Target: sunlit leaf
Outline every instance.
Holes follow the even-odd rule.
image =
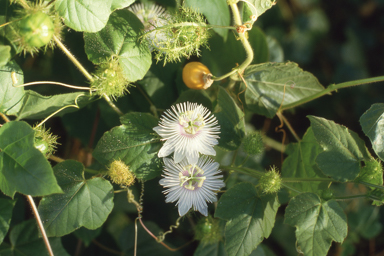
[[[23,73],[19,66],[14,62],[9,62],[7,65],[0,67],[0,112],[9,115],[13,115],[18,112],[21,106],[22,105],[17,104],[22,100],[24,93],[24,87],[17,88],[13,86],[20,85],[24,83],[24,78]]]
[[[187,0],[183,3],[188,7],[192,7],[195,11],[204,14],[210,24],[222,26],[230,26],[230,16],[228,4],[225,0],[212,0],[208,1],[204,0]],[[228,29],[213,28],[213,30],[219,34],[226,41],[228,33]],[[220,13],[220,15],[216,14]]]
[[[44,96],[34,91],[30,90],[26,90],[23,99],[19,102],[20,109],[16,115],[18,120],[23,119],[41,119],[46,117],[65,106],[72,105],[76,105],[74,100],[78,99],[77,103],[80,108],[90,102],[92,98],[89,97],[89,93],[83,92],[79,92],[62,94],[58,94],[50,96]],[[59,112],[54,116],[61,116],[65,114],[71,112],[79,110],[74,107],[69,107]]]
[[[113,187],[109,182],[100,177],[88,179],[84,179],[84,166],[80,163],[73,160],[68,160],[57,164],[54,168],[55,174],[58,180],[59,185],[63,188],[64,194],[55,195],[44,197],[41,201],[38,208],[41,218],[44,222],[44,226],[48,236],[62,236],[70,233],[83,226],[89,229],[95,229],[101,226],[105,221],[113,208]]]
[[[305,134],[302,139],[299,143],[289,144],[285,152],[288,154],[288,157],[284,160],[282,168],[282,177],[295,178],[326,178],[317,165],[315,161],[316,157],[323,151],[316,139],[314,135],[311,126]],[[298,182],[290,183],[289,186],[298,189],[299,191],[314,192],[327,188],[329,182],[325,182],[317,181],[310,182],[306,181],[307,182]]]
[[[280,204],[279,203],[275,194],[271,194],[262,196],[259,195],[254,185],[247,183],[239,183],[226,192],[220,199],[215,214],[215,216],[229,221],[226,223],[225,238],[226,236],[225,248],[228,254],[237,256],[244,255],[248,255],[261,243],[264,238],[268,238],[273,228],[277,211]]]
[[[241,110],[236,104],[232,97],[221,87],[219,87],[218,100],[214,113],[217,119],[220,126],[220,132],[219,146],[227,150],[236,150],[240,145],[243,138],[245,134],[244,129],[244,114]]]
[[[317,156],[316,162],[324,174],[331,177],[336,180],[343,181],[354,180],[360,172],[361,165],[361,161],[369,161],[371,158],[369,153],[366,148],[363,140],[354,132],[343,126],[331,121],[319,117],[309,116],[314,135],[324,151]]]
[[[1,67],[7,64],[11,57],[11,47],[6,45],[0,45],[0,67]]]
[[[368,136],[372,144],[372,148],[380,159],[384,161],[384,103],[378,103],[373,105],[360,117],[360,124],[366,136]]]
[[[31,219],[14,226],[10,233],[10,241],[11,245],[4,243],[0,246],[0,255],[5,256],[14,256],[37,255],[46,256],[50,255],[47,250],[43,238],[39,237],[39,232],[35,219]],[[69,256],[69,255],[63,247],[61,242],[61,238],[50,238],[49,241],[54,255]]]
[[[289,203],[285,213],[285,223],[296,227],[296,236],[299,249],[307,256],[323,256],[327,255],[329,249],[333,240],[334,241],[341,243],[347,235],[347,224],[345,214],[337,202],[333,200],[322,202],[316,194],[310,193],[302,193],[292,199]]]
[[[132,13],[126,9],[114,12],[111,16],[105,28],[96,33],[84,33],[85,46],[85,50],[89,59],[94,63],[97,64],[104,62],[111,57],[118,58],[120,64],[123,70],[123,74],[128,81],[133,82],[137,80],[142,79],[150,67],[152,62],[151,55],[148,47],[138,39],[140,31],[143,29],[143,25],[139,19]]]
[[[27,123],[18,121],[12,121],[4,124],[0,129],[0,189],[7,195],[13,197],[16,191],[23,194],[35,196],[42,196],[62,192],[56,181],[52,168],[48,161],[40,151],[34,147],[34,136],[35,132]]]
[[[154,117],[145,113],[130,113],[121,117],[122,125],[115,127],[111,130],[105,133],[98,143],[93,153],[93,155],[98,161],[108,167],[113,160],[122,160],[139,179],[148,180],[160,175],[162,168],[161,160],[157,156],[158,150],[160,149],[161,145],[159,138],[155,134],[153,128],[158,125],[158,120]]]
[[[287,63],[268,63],[256,65],[252,65],[247,68],[244,73],[244,78],[247,85],[245,92],[245,100],[248,108],[252,111],[258,114],[264,115],[267,117],[272,118],[281,105],[283,107],[318,93],[324,89],[323,87],[313,75],[300,69],[296,63],[289,62]]]
[[[274,0],[252,0],[248,1],[256,8],[257,13],[254,13],[254,9],[252,8],[248,5],[249,9],[251,9],[253,14],[259,16],[269,9],[274,5],[276,4],[276,1]]]
[[[135,0],[112,0],[111,6],[111,10],[120,9],[125,8],[129,6],[135,2]]]

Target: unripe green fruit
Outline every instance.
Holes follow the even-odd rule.
[[[49,148],[49,144],[45,141],[40,138],[35,138],[35,140],[34,144],[35,148],[36,148],[45,155],[48,152]]]
[[[20,34],[23,38],[25,43],[32,47],[36,47],[38,48],[43,46],[49,43],[52,38],[54,31],[54,25],[51,18],[46,14],[41,12],[37,12],[29,15],[21,20],[19,24]]]

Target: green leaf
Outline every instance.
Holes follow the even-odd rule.
[[[153,128],[158,125],[158,120],[154,117],[145,113],[129,113],[121,117],[122,125],[114,128],[111,130],[105,133],[98,143],[93,153],[94,158],[106,166],[108,166],[115,160],[122,160],[139,179],[148,180],[160,175],[162,170],[161,160],[156,156],[161,145],[159,138],[155,134]]]
[[[380,159],[384,162],[384,103],[378,103],[373,105],[360,117],[360,124],[365,135],[368,136],[372,144],[372,148]]]
[[[59,185],[63,188],[64,194],[54,195],[44,197],[41,201],[38,208],[41,218],[44,222],[44,226],[48,236],[62,236],[70,233],[83,226],[89,229],[95,229],[101,226],[105,221],[113,208],[113,187],[109,182],[100,177],[88,179],[84,179],[84,166],[79,162],[72,160],[68,160],[57,164],[54,168],[55,174],[58,180]]]
[[[228,255],[240,256],[241,255],[248,255],[261,243],[264,238],[268,238],[274,225],[276,215],[279,205],[276,194],[272,194],[259,196],[255,186],[249,183],[239,183],[223,194],[219,201],[215,214],[215,216],[223,219],[228,220],[225,232],[226,241],[225,246]]]
[[[16,202],[15,200],[0,198],[0,244],[2,243],[8,231],[12,215],[13,208]]]
[[[359,174],[361,166],[361,161],[368,161],[371,159],[370,155],[365,146],[364,141],[360,139],[356,133],[341,125],[335,123],[326,119],[313,116],[309,116],[314,134],[317,140],[325,152],[320,153],[316,159],[316,162],[324,174],[336,180],[346,182],[344,181],[354,180]]]
[[[225,0],[212,0],[208,1],[204,0],[187,0],[184,2],[185,6],[189,7],[200,13],[204,14],[210,24],[224,26],[230,26],[230,14],[228,5]],[[226,41],[228,33],[228,30],[226,29],[213,28],[213,30],[221,36]]]
[[[194,256],[227,256],[227,254],[224,248],[224,243],[222,242],[220,242],[212,244],[205,244],[204,242],[200,242],[196,250],[193,255]]]
[[[31,90],[26,90],[23,99],[19,103],[20,109],[16,115],[18,120],[23,119],[42,119],[46,117],[65,106],[71,105],[75,105],[75,101],[77,98],[77,102],[80,108],[85,105],[92,99],[89,95],[89,93],[83,92],[68,93],[64,94],[60,94],[49,96],[43,96],[36,92]],[[79,110],[74,107],[69,107],[69,108],[62,110],[54,116],[62,116],[67,113]]]
[[[132,13],[126,9],[114,12],[111,16],[105,28],[96,33],[84,33],[85,46],[85,50],[88,57],[93,63],[98,64],[104,62],[111,57],[118,58],[126,79],[131,82],[142,79],[149,69],[152,62],[151,55],[149,49],[145,43],[139,41],[138,37],[140,32],[143,28],[143,25],[139,19]]]
[[[63,18],[65,25],[77,31],[94,32],[101,30],[107,23],[111,11],[110,9],[112,0],[56,0],[55,3],[55,8],[59,15]]]
[[[282,168],[282,177],[293,178],[326,178],[317,165],[315,161],[316,157],[323,151],[318,142],[317,142],[311,127],[310,126],[300,142],[291,144],[289,144],[286,150],[288,157],[284,160]],[[300,191],[311,192],[315,193],[322,189],[326,189],[329,182],[316,181],[312,182],[305,181],[307,182],[298,182],[290,183],[289,186],[299,190]]]
[[[285,223],[296,227],[296,236],[299,248],[305,256],[326,256],[332,241],[335,241],[341,243],[347,235],[347,224],[345,214],[337,202],[333,200],[322,202],[316,194],[310,193],[303,193],[291,199],[285,213]]]
[[[44,243],[43,239],[38,236],[40,232],[37,227],[35,219],[31,219],[14,226],[10,233],[10,239],[11,245],[3,243],[0,247],[0,255],[5,256],[16,256],[35,255],[48,256],[49,254]],[[54,255],[69,256],[63,247],[61,242],[61,238],[50,238],[49,241]]]
[[[323,90],[324,88],[313,75],[300,69],[296,63],[289,62],[285,63],[268,63],[256,65],[252,65],[247,68],[244,73],[244,78],[247,84],[247,87],[245,91],[245,100],[248,108],[255,113],[271,118],[275,115],[280,106],[284,107],[285,105],[294,103],[304,98],[306,98]]]
[[[113,10],[120,9],[128,7],[136,1],[134,0],[112,0],[111,6],[111,10]]]
[[[58,185],[51,166],[48,161],[40,151],[34,147],[34,136],[35,132],[27,123],[18,121],[12,121],[4,124],[0,129],[0,189],[8,196],[13,197],[16,191],[24,194],[34,196],[42,196],[57,193],[62,193],[61,189]]]
[[[241,142],[245,134],[244,127],[244,114],[241,110],[236,104],[232,97],[220,86],[217,100],[218,100],[214,113],[219,123],[221,132],[219,142],[219,146],[227,150],[236,150],[241,144]]]
[[[11,47],[7,45],[0,45],[0,67],[1,67],[7,64],[11,57]]]
[[[253,14],[258,16],[258,17],[273,6],[274,5],[276,4],[276,0],[249,0],[249,2],[253,4],[257,11],[257,13],[253,13]],[[252,9],[253,11],[253,8]]]
[[[9,62],[7,65],[0,67],[0,112],[7,115],[13,115],[18,112],[21,106],[18,103],[21,101],[24,94],[24,87],[17,88],[13,86],[24,84],[24,80],[23,73],[19,66],[14,62]],[[15,81],[12,80],[12,76],[13,77]]]

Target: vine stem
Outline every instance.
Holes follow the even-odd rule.
[[[282,119],[280,120],[284,120],[283,121],[287,126],[291,133],[299,143],[301,140],[297,134],[288,121],[284,116],[282,113],[283,112],[277,112],[276,115]]]
[[[380,77],[375,77],[357,80],[336,84],[332,84],[322,91],[308,97],[292,103],[288,104],[287,104],[280,109],[284,110],[292,108],[303,104],[323,96],[327,94],[331,95],[331,92],[336,91],[339,89],[355,86],[365,84],[379,82],[384,81],[384,76],[378,76]]]
[[[6,115],[0,112],[0,116],[3,118],[5,122],[10,122],[10,121]]]
[[[54,256],[52,249],[47,236],[41,220],[35,203],[32,197],[33,196],[27,195],[27,198],[32,209],[37,222],[39,228],[43,237],[43,239],[47,249],[50,256]]]
[[[53,34],[53,38],[56,43],[58,46],[74,64],[83,74],[88,80],[92,82],[93,80],[93,79],[92,75],[88,73],[88,72],[75,57],[65,46],[61,41],[61,40],[54,35]]]
[[[24,87],[32,85],[45,84],[54,85],[58,85],[74,89],[83,90],[93,91],[97,91],[97,89],[93,89],[89,87],[76,86],[63,83],[51,81],[37,81],[35,82],[31,82],[16,86],[12,86],[17,88],[20,87]]]
[[[112,101],[109,96],[104,93],[102,96],[103,96],[103,97],[110,106],[111,107],[112,107],[117,114],[121,116],[125,114],[112,102]]]

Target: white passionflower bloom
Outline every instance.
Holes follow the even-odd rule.
[[[157,127],[153,128],[162,138],[163,141],[166,141],[158,153],[158,157],[165,157],[174,152],[174,159],[175,163],[179,163],[186,157],[189,163],[190,164],[196,164],[199,158],[199,153],[206,155],[217,155],[213,147],[213,146],[218,144],[218,140],[220,131],[220,127],[216,119],[207,108],[196,103],[185,102],[176,105],[164,112]]]
[[[169,20],[170,20],[170,16],[163,7],[152,3],[145,4],[139,3],[131,6],[128,9],[135,14],[144,25],[144,31],[147,32],[153,30],[157,27],[161,27],[167,25]],[[168,40],[168,38],[164,32],[162,30],[158,31],[154,31],[145,36],[150,43],[156,46],[160,43],[164,41]],[[153,50],[153,47],[150,48]]]
[[[193,206],[194,211],[198,211],[206,217],[208,214],[208,207],[207,202],[211,203],[217,201],[216,192],[226,185],[224,184],[222,179],[223,175],[220,175],[219,164],[204,155],[199,160],[196,165],[189,164],[185,159],[181,163],[177,164],[170,158],[164,158],[165,167],[164,169],[163,178],[159,182],[166,190],[162,191],[166,196],[166,203],[174,202],[177,201],[176,205],[178,206],[179,215],[182,216],[186,214]]]

